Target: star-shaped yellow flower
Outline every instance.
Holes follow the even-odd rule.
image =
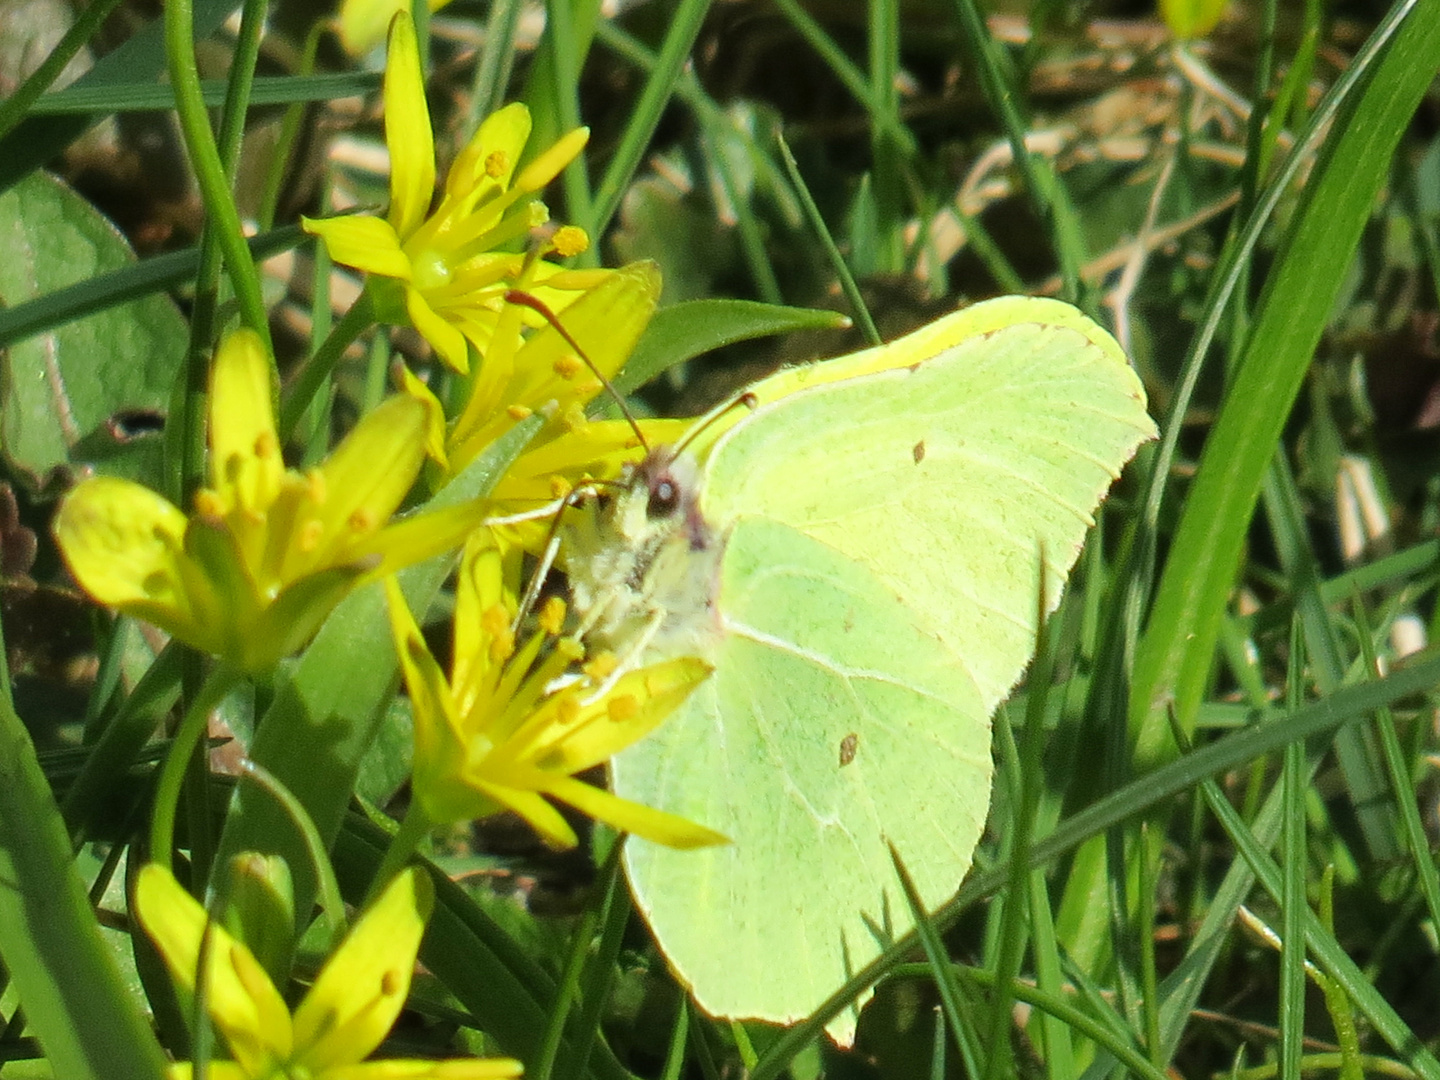
[[[430,214],[436,179],[434,144],[414,27],[408,13],[400,12],[391,23],[384,83],[385,129],[391,169],[391,204],[386,218],[358,215],[303,221],[304,229],[322,238],[333,260],[372,274],[368,287],[384,320],[414,325],[449,366],[462,373],[469,369],[467,341],[484,355],[490,342],[506,291],[521,286],[541,297],[554,310],[563,309],[576,292],[604,278],[609,271],[571,271],[535,258],[535,254],[503,250],[525,240],[548,221],[548,209],[533,197],[583,150],[589,129],[574,129],[516,173],[532,126],[528,109],[516,102],[489,116],[451,166],[440,205]],[[565,258],[582,252],[590,242],[582,229],[565,225],[550,237],[547,250]]]
[[[152,862],[140,869],[133,906],[137,919],[154,942],[184,999],[194,1000],[203,951],[205,955],[205,1008],[234,1060],[208,1062],[207,1073],[216,1080],[274,1080],[282,1076],[314,1080],[483,1080],[520,1076],[521,1064],[511,1059],[393,1060],[365,1061],[389,1032],[405,1003],[420,942],[433,902],[433,886],[423,870],[412,867],[401,872],[359,919],[321,971],[292,1016],[282,996],[251,951],[212,919],[167,870]],[[192,1063],[176,1063],[168,1070],[171,1078],[188,1080],[195,1073]]]
[[[555,598],[541,615],[542,631],[518,646],[512,634],[513,598],[505,585],[504,558],[488,529],[473,533],[463,556],[456,588],[452,674],[448,682],[427,647],[397,585],[387,582],[392,627],[414,713],[415,755],[412,777],[413,794],[428,821],[438,824],[486,816],[506,807],[524,817],[552,847],[571,847],[577,842],[574,832],[546,797],[556,799],[616,828],[671,847],[690,848],[727,842],[720,834],[678,817],[625,800],[575,778],[574,774],[598,764],[655,729],[711,671],[708,664],[697,658],[680,658],[605,679],[604,664],[591,664],[586,674],[563,680],[582,656],[577,642],[558,637],[564,605]]]
[[[635,427],[627,420],[590,420],[586,408],[605,393],[603,379],[613,378],[628,360],[654,312],[660,289],[659,272],[653,263],[642,261],[622,267],[579,295],[557,319],[565,331],[549,322],[522,334],[525,305],[510,302],[500,312],[497,332],[483,364],[473,375],[466,404],[448,430],[438,425],[432,432],[432,456],[445,461],[445,473],[457,474],[498,438],[536,412],[547,420],[492,490],[487,503],[492,520],[536,513],[535,522],[505,529],[506,541],[533,549],[545,534],[557,500],[587,481],[613,481],[650,446],[675,441],[691,422],[642,418]],[[441,406],[420,379],[404,372],[408,391],[434,401],[434,416]]]
[[[387,524],[420,473],[432,424],[433,400],[406,393],[393,395],[366,416],[323,464],[303,474],[285,469],[272,408],[269,359],[258,335],[241,329],[223,340],[212,365],[210,392],[210,486],[198,492],[190,517],[156,492],[128,480],[101,476],[82,481],[66,498],[54,521],[55,537],[74,578],[97,600],[150,622],[183,641],[256,673],[304,645],[342,596],[362,578],[379,576],[457,546],[475,523],[480,507],[465,506]]]

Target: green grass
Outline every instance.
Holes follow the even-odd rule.
[[[1341,24],[1246,6],[1235,14],[1271,36],[1178,45],[1136,25],[1127,68],[1106,68],[1096,45],[1053,4],[1036,7],[1048,30],[1023,46],[1002,41],[972,0],[740,6],[657,0],[612,23],[592,4],[459,1],[433,16],[431,101],[444,160],[499,102],[526,100],[542,137],[589,123],[594,140],[549,194],[553,217],[591,230],[593,265],[654,257],[666,275],[665,305],[724,298],[845,311],[860,329],[848,332],[771,309],[698,307],[667,325],[679,365],[647,354],[639,408],[665,413],[719,401],[766,365],[860,347],[865,331],[889,338],[959,303],[1018,288],[1060,294],[1115,328],[1143,376],[1162,432],[1117,485],[1028,678],[995,723],[996,788],[976,870],[917,934],[895,942],[807,1021],[784,1030],[717,1020],[685,1005],[598,835],[598,878],[566,869],[574,901],[544,915],[535,857],[432,843],[438,865],[524,886],[530,910],[485,884],[441,885],[406,1040],[521,1056],[533,1077],[797,1077],[1403,1076],[1440,1077],[1440,881],[1434,862],[1436,652],[1399,653],[1396,627],[1438,628],[1440,440],[1415,422],[1435,379],[1440,273],[1440,138],[1435,133],[1440,0],[1420,0]],[[103,616],[89,645],[104,675],[76,687],[37,659],[56,642],[15,604],[4,609],[10,664],[0,719],[0,949],[5,1059],[44,1055],[62,1076],[146,1075],[160,1050],[141,1009],[155,976],[84,899],[105,896],[117,851],[143,833],[159,726],[195,698],[197,667]],[[197,394],[217,323],[275,326],[282,366],[322,352],[285,424],[319,444],[327,433],[302,406],[319,394],[344,422],[378,395],[391,348],[383,339],[347,353],[302,339],[329,307],[256,270],[231,195],[248,94],[246,149],[260,155],[284,105],[300,150],[346,123],[360,142],[379,145],[379,124],[348,106],[307,112],[293,103],[372,91],[375,78],[323,48],[315,71],[300,61],[306,39],[271,29],[260,82],[242,61],[228,84],[193,85],[184,136],[204,175],[205,240],[180,228],[169,253],[36,296],[4,297],[0,341],[9,347],[150,294],[174,289],[194,329],[174,398],[169,484],[199,476]],[[406,767],[366,756],[404,725],[378,590],[352,595],[292,669],[221,707],[241,734],[269,712],[304,722],[262,726],[249,752],[306,808],[313,833],[263,789],[189,775],[179,828],[201,866],[250,847],[277,847],[290,857],[301,911],[326,887],[312,851],[329,844],[341,892],[358,903],[388,842],[379,813]],[[107,111],[155,109],[166,52],[155,24],[108,55],[74,87],[0,112],[0,184],[10,190]],[[289,188],[384,198],[383,180],[297,153],[261,161],[282,209],[255,256],[302,246]],[[7,446],[7,474],[40,541],[40,597],[73,633],[90,634],[91,615],[50,588],[62,577],[46,527],[56,494]],[[440,501],[487,490],[523,444],[520,435],[477,463]],[[854,1052],[827,1044],[824,1023],[873,989]],[[1341,544],[1364,507],[1336,495],[1363,473],[1375,504],[1363,545]],[[445,594],[446,563],[420,567],[405,580],[413,600]],[[202,0],[195,28],[223,51],[244,49]],[[153,211],[134,188],[108,197],[107,210]],[[169,40],[189,40],[188,5],[174,4]],[[531,7],[551,16],[538,42],[525,37]],[[774,344],[754,335],[814,326]],[[218,143],[204,106],[221,107]],[[100,908],[124,910],[113,887]]]

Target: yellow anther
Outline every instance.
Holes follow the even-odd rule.
[[[265,458],[273,456],[279,452],[279,444],[275,433],[271,431],[263,431],[256,437],[253,452],[257,458]]]
[[[226,510],[225,502],[213,489],[203,488],[196,492],[194,499],[196,515],[213,523],[223,518]]]
[[[562,599],[555,596],[550,596],[542,607],[537,620],[540,627],[547,635],[558,636],[563,628],[566,612],[566,605]]]
[[[319,545],[325,532],[323,523],[317,519],[310,519],[300,529],[297,536],[297,545],[300,551],[311,554]]]
[[[611,697],[606,705],[610,720],[617,722],[622,722],[630,720],[636,717],[640,711],[638,702],[634,696],[629,694],[616,694]]]
[[[347,525],[351,531],[357,534],[364,534],[374,531],[380,523],[373,509],[366,507],[361,507],[354,510],[347,519]]]
[[[557,474],[552,474],[549,481],[550,491],[553,498],[560,499],[567,497],[573,490],[573,485],[564,477]]]
[[[527,406],[519,404],[514,404],[507,407],[506,411],[508,416],[515,421],[522,421],[533,415],[533,409]]]
[[[572,401],[565,410],[562,420],[568,430],[573,431],[581,431],[588,425],[588,419],[582,406],[576,401]]]
[[[505,150],[497,150],[490,153],[485,160],[485,174],[492,179],[497,179],[501,177],[508,171],[509,157]]]
[[[573,723],[581,713],[581,706],[574,696],[568,696],[557,702],[557,718],[560,724],[568,726]]]
[[[557,375],[568,381],[584,370],[584,366],[579,359],[566,353],[554,362],[553,369]]]
[[[305,477],[308,490],[308,499],[314,504],[318,505],[324,503],[328,495],[324,474],[318,469],[312,468],[306,472]]]
[[[556,233],[552,242],[553,250],[560,256],[566,258],[575,256],[587,250],[590,245],[590,241],[588,235],[584,229],[573,225],[564,225]]]
[[[618,660],[613,653],[607,651],[594,655],[584,666],[584,673],[596,682],[602,681],[615,671],[618,666]]]

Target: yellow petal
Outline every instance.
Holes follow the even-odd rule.
[[[418,289],[406,288],[405,293],[407,313],[416,330],[429,342],[443,362],[463,375],[469,371],[468,349],[465,338],[461,331],[436,313]]]
[[[304,231],[322,238],[332,261],[369,273],[409,281],[412,275],[411,262],[401,248],[399,237],[389,221],[366,215],[349,215],[340,217],[317,219],[301,218]]]
[[[414,514],[394,522],[381,531],[356,542],[350,553],[351,557],[370,566],[365,579],[373,580],[429,558],[458,548],[469,533],[481,525],[488,514],[488,509],[481,501],[473,500],[437,510]]]
[[[296,1052],[294,1061],[318,1074],[331,1066],[361,1062],[380,1044],[397,1018],[408,993],[419,944],[433,904],[433,885],[425,871],[411,866],[400,872],[354,926],[325,966],[296,1011],[294,1022]]]
[[[203,939],[207,936],[206,1000],[208,1012],[237,1061],[248,1068],[248,1075],[260,1075],[273,1062],[288,1059],[293,1044],[291,1018],[283,1000],[249,950],[208,917],[204,909],[179,884],[168,870],[153,863],[141,867],[136,886],[133,911],[161,954],[176,985],[186,997],[194,997]]]
[[[397,12],[409,9],[406,0],[344,0],[338,20],[340,40],[343,48],[352,56],[360,56],[369,52],[384,40],[393,17]],[[450,0],[428,0],[431,12],[441,9]]]
[[[669,847],[687,849],[728,844],[730,839],[719,833],[675,815],[620,798],[608,792],[570,777],[557,778],[547,789],[553,797],[567,803],[598,821],[602,821],[617,829]]]
[[[286,499],[288,522],[278,577],[282,581],[294,581],[304,573],[355,559],[357,547],[385,525],[414,483],[424,459],[428,412],[422,403],[408,394],[393,394],[363,418],[322,465],[311,476],[293,501]]]
[[[580,154],[588,141],[589,129],[583,126],[569,132],[529,163],[513,184],[512,189],[517,192],[536,192],[543,188]]]
[[[451,683],[459,712],[465,716],[475,707],[479,687],[488,682],[497,667],[509,658],[514,648],[509,626],[510,611],[504,580],[504,559],[490,528],[478,528],[470,535],[461,560],[456,580]],[[503,626],[493,626],[497,614],[503,618]]]
[[[527,756],[543,769],[570,775],[599,764],[656,729],[713,671],[707,662],[693,657],[681,657],[636,670],[623,675],[601,699],[582,706],[578,714],[562,724],[552,718],[531,728],[531,721],[512,740],[517,754]],[[532,720],[541,722],[547,710],[541,710]],[[531,744],[522,749],[522,741]]]
[[[466,738],[456,717],[451,693],[438,664],[434,661],[393,577],[385,582],[392,634],[412,706],[415,751],[412,775],[412,790],[429,820],[440,825],[493,813],[494,804],[463,777],[472,740]],[[484,746],[476,748],[483,754]]]
[[[383,94],[385,107],[385,131],[391,169],[391,203],[388,219],[403,242],[427,216],[434,193],[435,181],[434,147],[415,30],[408,10],[401,10],[394,18],[390,30]]]
[[[183,549],[187,520],[177,508],[153,491],[127,480],[103,476],[86,479],[66,496],[54,521],[53,533],[73,577],[97,601],[140,617],[178,637],[203,647],[208,638],[205,615],[214,607],[203,594],[206,584]]]
[[[447,467],[445,449],[446,424],[443,407],[427,384],[417,376],[404,364],[396,365],[402,390],[419,400],[426,407],[429,420],[425,443],[427,456],[443,470]]]
[[[485,118],[470,141],[457,157],[447,178],[447,196],[456,200],[465,199],[472,191],[482,195],[491,188],[506,190],[531,132],[531,118],[528,108],[520,102],[513,102]]]
[[[536,831],[548,846],[557,850],[567,850],[575,847],[579,841],[575,833],[559,812],[535,791],[509,786],[502,780],[477,779],[476,783],[496,802],[525,819]]]
[[[563,324],[570,337],[584,351],[588,364],[575,355],[575,350],[553,326],[546,325],[528,338],[515,359],[514,377],[501,394],[500,406],[526,405],[534,409],[554,399],[562,413],[571,403],[587,404],[601,389],[590,365],[608,378],[614,375],[628,359],[654,312],[661,282],[655,264],[641,261],[616,271],[595,288],[584,293],[564,309]]]
[[[273,365],[260,336],[250,329],[239,329],[225,336],[212,363],[210,382],[209,427],[211,487],[227,509],[239,511],[237,518],[250,521],[262,518],[277,495],[285,468],[275,424],[272,390]]]
[[[437,1061],[388,1059],[365,1062],[360,1064],[333,1068],[326,1071],[322,1080],[504,1080],[522,1075],[523,1069],[521,1063],[512,1059],[498,1058],[483,1059],[474,1058]]]

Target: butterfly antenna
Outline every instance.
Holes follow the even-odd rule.
[[[562,337],[607,391],[636,436],[640,445],[648,456],[651,448],[635,417],[626,404],[624,399],[611,382],[599,369],[565,326],[544,302],[534,295],[519,289],[509,289],[504,295],[505,301],[527,307],[541,315]]]
[[[752,410],[758,407],[759,401],[753,392],[745,391],[736,395],[722,406],[713,410],[689,430],[684,435],[675,445],[672,452],[674,457],[678,457],[690,444],[712,424],[736,408],[742,406]]]

